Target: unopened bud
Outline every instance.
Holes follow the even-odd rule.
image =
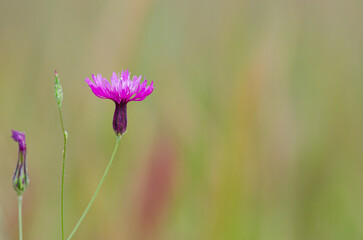
[[[29,179],[27,171],[26,158],[26,150],[25,133],[20,132],[13,130],[12,131],[12,138],[19,144],[18,159],[17,165],[13,176],[13,186],[18,195],[22,195],[29,183]]]
[[[56,70],[55,72],[55,83],[54,88],[55,96],[57,103],[57,104],[60,109],[63,99],[63,94],[62,87],[60,83],[59,76]]]

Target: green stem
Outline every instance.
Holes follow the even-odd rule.
[[[67,135],[67,134],[64,128],[63,120],[62,116],[62,112],[60,106],[59,107],[59,113],[62,130],[64,138],[64,144],[63,155],[62,166],[62,170],[61,189],[61,226],[62,236],[62,240],[64,240],[64,186],[65,168],[66,149]]]
[[[19,240],[22,240],[23,239],[22,226],[22,195],[18,195],[18,213],[19,229]]]
[[[93,203],[99,191],[108,172],[111,166],[117,151],[120,139],[121,139],[121,136],[118,136],[116,140],[115,146],[111,157],[109,162],[99,183],[91,199],[83,213],[73,230],[67,239],[68,240],[70,240],[73,236],[77,230],[81,223],[84,219],[86,215]]]

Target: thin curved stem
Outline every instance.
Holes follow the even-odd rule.
[[[22,240],[23,239],[22,224],[22,195],[19,195],[18,198],[18,213],[19,229],[19,240]]]
[[[84,219],[89,210],[93,203],[98,193],[111,166],[117,151],[120,139],[121,139],[121,136],[117,136],[117,137],[113,152],[109,162],[99,183],[91,199],[83,213],[73,230],[67,239],[68,240],[70,240],[76,232],[81,223]]]
[[[59,109],[59,113],[62,130],[64,138],[64,147],[63,152],[62,167],[61,192],[61,226],[62,236],[62,240],[64,240],[64,185],[65,167],[66,149],[67,136],[67,132],[65,131],[63,122],[62,113],[60,106],[57,108]]]

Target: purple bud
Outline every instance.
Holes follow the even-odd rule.
[[[122,103],[124,102],[119,103],[115,102],[115,110],[113,120],[113,128],[117,136],[121,136],[125,133],[127,126],[127,103]]]
[[[18,195],[22,195],[22,194],[28,185],[29,184],[29,180],[27,171],[26,158],[26,150],[25,133],[20,132],[13,130],[12,131],[12,138],[19,144],[18,159],[17,165],[13,176],[13,186]]]

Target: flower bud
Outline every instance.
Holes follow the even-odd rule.
[[[121,136],[125,133],[127,126],[127,103],[119,103],[115,102],[115,110],[113,120],[113,128],[117,136]]]
[[[26,158],[26,148],[25,135],[24,133],[12,130],[12,138],[19,144],[18,159],[17,165],[13,176],[13,186],[18,195],[22,195],[22,194],[28,185],[29,184],[29,180],[27,171]]]
[[[55,96],[57,103],[57,104],[60,109],[63,100],[63,96],[62,87],[59,80],[59,76],[56,70],[55,72],[55,81],[54,90]]]

